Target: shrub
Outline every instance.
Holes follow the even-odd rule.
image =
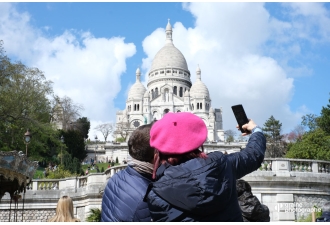
[[[101,209],[97,208],[91,208],[89,212],[89,214],[86,219],[87,222],[100,222],[101,220]]]
[[[120,137],[118,138],[116,138],[116,142],[125,142],[126,140],[124,138]]]
[[[69,177],[73,177],[78,175],[74,173],[72,173],[68,170],[65,170],[61,164],[55,171],[49,171],[48,175],[47,175],[46,179],[59,179]]]

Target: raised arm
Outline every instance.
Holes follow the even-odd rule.
[[[229,163],[230,162],[237,180],[244,176],[256,170],[260,167],[263,160],[266,148],[266,139],[261,129],[255,124],[253,120],[250,120],[248,124],[243,125],[242,128],[246,130],[246,132],[242,134],[243,136],[251,134],[247,145],[245,149],[241,150],[241,152],[234,153],[227,156]]]

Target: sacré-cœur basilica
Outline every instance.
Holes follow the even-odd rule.
[[[196,80],[192,85],[191,78],[191,74],[188,68],[186,60],[183,54],[174,46],[172,36],[172,28],[169,21],[166,27],[166,35],[165,44],[156,54],[148,74],[147,89],[141,82],[141,73],[139,67],[136,71],[136,81],[132,86],[129,91],[125,109],[116,113],[116,127],[123,127],[123,123],[130,127],[127,132],[130,133],[139,126],[149,123],[154,120],[160,120],[167,112],[190,112],[195,114],[202,118],[208,129],[208,141],[224,141],[224,136],[222,116],[222,109],[211,107],[211,97],[207,87],[202,81],[201,70],[198,65],[195,73]]]

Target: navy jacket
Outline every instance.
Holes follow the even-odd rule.
[[[132,221],[150,222],[151,220],[150,214],[147,203],[142,200],[144,196],[149,183],[151,182],[151,175],[143,175],[139,173],[131,167],[127,166],[125,170],[120,171],[111,177],[108,182],[103,194],[102,205],[101,222],[134,222]]]
[[[149,185],[146,197],[153,221],[235,221],[243,222],[241,211],[238,202],[236,188],[236,180],[258,169],[263,161],[266,148],[266,143],[265,136],[260,132],[255,132],[251,136],[245,149],[236,153],[225,155],[220,152],[215,152],[208,154],[208,159],[196,158],[176,166],[172,166],[166,163],[161,165],[157,171],[157,181]]]

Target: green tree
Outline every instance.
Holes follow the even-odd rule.
[[[81,169],[81,164],[77,158],[75,157],[73,157],[69,154],[65,154],[63,160],[64,169],[69,171],[73,174],[77,174],[77,175],[81,173],[82,167]]]
[[[87,152],[86,152],[84,139],[81,134],[80,131],[74,130],[73,129],[71,130],[63,131],[62,129],[61,134],[64,138],[64,142],[66,146],[66,150],[73,158],[77,158],[79,161],[79,162],[83,160],[87,156]]]
[[[80,131],[84,138],[85,139],[89,138],[88,137],[88,135],[90,128],[90,122],[88,118],[86,117],[81,117],[83,118],[78,118],[76,122],[76,123],[78,126],[79,131]]]
[[[57,139],[58,133],[50,123],[50,102],[48,98],[53,93],[52,82],[47,80],[42,72],[36,68],[29,68],[20,62],[12,63],[8,57],[4,55],[3,42],[0,42],[0,141],[0,150],[4,151],[21,150],[25,153],[25,144],[23,140],[24,134],[28,128],[33,136],[28,146],[28,157],[40,161],[46,160],[56,154],[56,150],[61,142]]]
[[[311,132],[315,130],[318,127],[317,122],[317,116],[314,114],[308,114],[304,116],[303,115],[301,125],[308,128]]]
[[[310,159],[321,160],[330,160],[330,104],[328,104],[327,107],[322,107],[321,113],[320,117],[314,114],[308,114],[302,117],[302,125],[308,127],[309,131],[303,135],[301,140],[294,143],[289,144],[288,151],[285,157],[292,158]]]
[[[329,105],[328,103],[327,107],[322,107],[321,113],[320,117],[317,118],[317,125],[326,133],[330,135],[330,104]],[[330,103],[330,99],[329,98],[329,103]]]
[[[263,129],[262,129],[265,135],[267,142],[266,157],[270,157],[274,158],[278,157],[282,157],[285,151],[285,147],[283,142],[282,141],[281,129],[282,125],[279,120],[276,120],[272,115],[265,123]]]
[[[318,128],[312,132],[307,133],[302,136],[302,140],[291,145],[286,155],[287,158],[312,159],[319,160],[329,160],[330,162],[330,135],[329,135],[324,131],[322,129]]]

